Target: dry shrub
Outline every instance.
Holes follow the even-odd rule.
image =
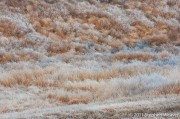
[[[52,19],[48,18],[42,18],[40,21],[41,26],[47,27],[52,23]]]
[[[1,18],[0,23],[0,28],[2,33],[7,36],[12,36],[20,38],[21,37],[25,36],[26,33],[31,31],[23,31],[23,29],[22,29],[15,24],[7,20],[2,20]]]
[[[142,10],[146,13],[151,14],[153,10],[153,8],[148,6],[142,6],[141,5],[140,10]]]
[[[109,34],[115,37],[119,38],[123,37],[120,35],[124,33],[126,34],[128,31],[128,29],[124,27],[124,26],[114,19],[100,13],[87,13],[85,18],[88,20],[86,22],[93,24],[94,24],[96,29],[101,30],[109,30],[110,32]]]
[[[70,99],[69,100],[69,96],[65,95],[66,96],[59,96],[54,94],[50,94],[47,96],[49,97],[47,98],[52,100],[53,99],[59,102],[64,103],[68,103]]]
[[[110,20],[107,18],[99,18],[95,17],[91,17],[87,20],[91,23],[94,23],[95,24],[97,29],[101,29],[102,28],[106,29],[110,29],[111,24],[112,24]],[[97,19],[98,19],[98,20],[97,21]]]
[[[177,19],[180,24],[180,16],[179,16],[175,19]]]
[[[158,71],[158,69],[154,67],[139,66],[128,66],[130,67],[126,67],[119,69],[120,74],[120,78],[121,77],[125,79],[129,79],[127,78],[138,76],[139,74],[143,75],[144,74],[151,74]]]
[[[171,7],[177,4],[177,1],[173,0],[168,0],[167,3],[168,6]]]
[[[129,61],[130,60],[137,60],[144,61],[155,60],[156,58],[157,57],[151,54],[143,54],[139,53],[133,54],[127,53],[123,53],[121,54],[116,54],[111,58],[114,60],[123,60],[124,59]]]
[[[37,18],[31,19],[34,29],[36,29],[36,31],[50,38],[50,39],[57,40],[61,39],[65,40],[63,39],[67,39],[71,36],[73,35],[70,35],[70,32],[60,27],[55,26],[53,23],[53,19],[52,19],[48,17],[44,18]]]
[[[160,35],[157,35],[151,36],[148,38],[148,42],[149,41],[151,45],[155,46],[159,46],[165,44],[169,44],[168,40],[169,42],[169,40],[167,35],[162,35],[164,34]]]
[[[40,79],[38,80],[33,81],[33,85],[40,87],[60,87],[61,85],[61,83],[57,81],[49,82],[45,80]]]
[[[29,86],[34,85],[43,87],[49,85],[47,86],[52,86],[50,85],[54,86],[55,85],[50,84],[46,81],[45,80],[44,78],[48,75],[49,75],[50,71],[45,71],[38,70],[34,71],[20,72],[14,73],[6,77],[5,78],[0,80],[0,85],[7,87],[10,87],[18,85]]]
[[[134,4],[130,3],[125,3],[124,6],[125,9],[135,9],[136,8]]]
[[[49,83],[46,81],[41,80],[37,80],[37,82],[36,80],[34,84],[39,87],[49,87]]]
[[[118,40],[113,40],[112,43],[111,41],[109,45],[113,48],[118,49],[122,48],[123,44],[122,41]]]
[[[76,104],[81,104],[79,103],[84,104],[88,104],[89,100],[85,98],[74,98],[76,99],[72,99],[69,101],[68,102],[69,105]]]
[[[135,21],[131,23],[131,27],[132,26],[136,28],[136,31],[134,32],[129,33],[129,37],[130,39],[134,39],[143,38],[145,36],[150,35],[154,32],[152,28],[149,27],[144,23],[140,21]]]
[[[66,33],[68,33],[68,32],[64,30],[62,30],[62,28],[57,27],[53,25],[53,19],[46,17],[48,18],[40,18],[42,19],[36,18],[31,18],[31,19],[34,29],[36,29],[36,31],[50,38],[50,39],[57,40],[62,39],[60,38],[65,39],[70,35]]]
[[[75,58],[74,57],[73,55],[66,54],[62,54],[61,61],[65,62],[66,63],[70,63],[71,59]]]
[[[5,106],[1,106],[0,111],[0,113],[6,113],[10,110],[9,109],[8,107],[4,105]]]
[[[67,31],[60,31],[56,29],[56,35],[62,39],[68,39],[68,37],[72,36],[70,35],[72,34]]]
[[[64,88],[69,91],[69,90],[73,90],[71,91],[75,90],[79,90],[88,91],[89,90],[90,91],[95,90],[95,87],[92,87],[81,85],[80,82],[78,86],[76,85],[65,86]]]
[[[12,55],[4,54],[0,54],[0,64],[5,64],[5,63],[13,61],[13,56]]]
[[[83,80],[87,79],[98,80],[103,80],[113,78],[119,76],[119,74],[118,70],[102,70],[104,71],[94,72],[82,71],[75,73],[71,74],[68,78],[70,80]]]
[[[29,86],[31,82],[31,80],[33,79],[29,78],[31,76],[26,77],[25,75],[23,78],[20,76],[14,76],[12,77],[7,79],[1,80],[0,81],[0,85],[4,86],[5,87],[10,87],[14,86],[19,85]]]
[[[16,53],[15,55],[13,54],[5,54],[1,53],[0,56],[0,64],[4,64],[8,62],[14,62],[25,61],[29,61],[33,62],[38,61],[39,57],[37,55],[29,53],[25,53],[21,52],[22,53]]]
[[[59,0],[43,0],[46,2],[50,4],[53,4],[57,2]]]
[[[152,14],[153,15],[156,17],[158,17],[161,13],[159,10],[155,9],[153,9]]]
[[[18,27],[14,24],[6,20],[0,20],[0,25],[1,31],[2,31],[4,35],[8,36],[12,36],[21,37],[23,35],[24,35]]]
[[[87,47],[85,46],[76,46],[75,49],[76,54],[80,54],[88,52],[87,51]]]
[[[10,11],[23,13],[30,12],[29,10],[28,12],[27,6],[31,5],[32,6],[35,1],[35,0],[34,1],[30,0],[5,0],[6,7],[7,6],[12,10]],[[19,9],[21,10],[18,10]]]
[[[177,28],[173,29],[175,28],[170,28],[170,30],[167,35],[168,35],[169,40],[173,43],[172,44],[179,46],[180,46],[180,27]]]
[[[71,49],[70,44],[61,43],[57,43],[53,42],[55,43],[51,43],[48,48],[47,51],[49,54],[54,55],[61,53],[63,53],[67,52]]]
[[[173,44],[177,46],[180,46],[180,40],[176,41],[174,41]]]
[[[171,84],[163,86],[164,87],[158,90],[158,94],[180,94],[180,83],[175,83],[177,84]]]
[[[22,53],[24,52],[20,53],[17,53],[18,58],[15,58],[16,62],[19,61],[30,61],[35,62],[33,61],[38,61],[39,57],[33,54],[27,53]]]
[[[57,101],[58,102],[68,104],[70,105],[75,104],[81,104],[79,103],[83,104],[87,104],[89,102],[88,98],[84,97],[69,97],[68,95],[60,96],[53,94],[49,94],[48,97],[48,99]]]
[[[27,0],[6,0],[5,4],[6,2],[6,5],[13,7],[23,7],[27,5],[28,5],[29,1]]]
[[[168,60],[170,58],[170,54],[166,51],[164,51],[160,53],[159,54],[162,60]]]
[[[52,19],[48,18],[33,18],[35,19],[31,19],[34,29],[38,32],[52,39],[57,40],[59,39],[59,34],[58,34],[56,29],[55,26],[52,25],[52,21],[53,23]]]
[[[137,40],[125,38],[123,39],[122,40],[123,44],[127,45],[129,47],[133,47],[136,41]]]
[[[58,99],[57,100],[60,102],[64,103],[68,103],[70,99],[69,98],[68,96],[60,96],[56,98]]]
[[[0,31],[1,33],[5,32],[5,29],[1,27],[0,26]]]
[[[96,91],[96,90],[98,87],[100,83],[100,81],[90,80],[85,80],[83,81],[68,81],[68,82],[64,84],[64,89],[68,90],[69,91],[77,90],[88,91]]]
[[[96,0],[89,0],[87,1],[91,4],[96,4]]]
[[[137,39],[141,36],[138,35],[141,35],[137,32],[131,32],[133,33],[129,33],[128,36],[129,39]]]

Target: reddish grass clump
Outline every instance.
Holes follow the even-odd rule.
[[[19,7],[23,8],[24,6],[28,4],[28,0],[8,0],[4,3],[8,6],[15,7]]]
[[[0,85],[6,87],[10,87],[18,85],[26,86],[27,87],[33,85],[41,87],[53,86],[57,86],[58,83],[54,82],[56,83],[49,83],[49,82],[45,80],[45,77],[51,72],[47,71],[43,71],[35,70],[37,71],[33,71],[19,72],[13,73],[7,77],[3,78],[5,79],[0,79]]]
[[[33,62],[38,60],[39,59],[38,56],[32,55],[34,54],[26,53],[17,53],[17,54],[19,58],[18,57],[17,61],[33,61]]]
[[[19,27],[15,24],[7,20],[0,20],[0,32],[1,32],[6,36],[11,36],[18,37],[19,38],[24,37],[27,32],[30,32],[30,29],[29,31],[25,31],[21,28]]]
[[[124,53],[120,54],[116,54],[111,58],[114,60],[123,60],[124,59],[129,61],[130,60],[136,60],[145,61],[154,60],[157,58],[153,55],[149,54],[143,54],[139,53],[133,54],[127,53]]]
[[[59,43],[51,43],[48,48],[47,51],[49,54],[50,55],[56,55],[56,54],[68,52],[71,48],[70,47],[68,44],[65,44],[61,43],[63,44]]]
[[[67,103],[71,105],[72,104],[80,104],[78,103],[87,104],[88,103],[88,99],[84,98],[76,98],[71,100]]]
[[[161,94],[180,94],[180,83],[176,83],[178,84],[172,84],[164,86],[163,87],[163,88],[158,91],[160,95]]]
[[[4,54],[0,54],[0,64],[5,64],[3,63],[11,62],[13,59],[14,58],[10,55],[5,54],[7,55]]]
[[[168,42],[168,37],[165,35],[158,35],[160,36],[156,35],[158,36],[152,36],[149,40],[153,46],[158,46],[163,44],[167,44]]]
[[[104,71],[95,72],[91,72],[83,71],[75,73],[74,73],[67,78],[70,80],[83,80],[87,79],[96,80],[102,80],[111,79],[111,78],[119,76],[119,71],[117,70],[102,70]]]
[[[61,103],[70,104],[68,105],[74,104],[78,104],[83,103],[81,104],[86,104],[90,101],[86,98],[85,98],[81,97],[83,98],[70,97],[66,95],[64,96],[58,96],[54,94],[49,94],[48,97],[48,99],[52,99],[50,100],[55,99],[53,100],[60,102]]]

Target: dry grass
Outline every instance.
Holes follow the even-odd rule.
[[[137,96],[138,100],[142,98],[141,104],[133,106],[144,105],[143,99],[148,98],[150,100],[155,96],[180,95],[179,82],[180,63],[179,56],[180,46],[179,1],[175,0],[161,0],[157,1],[153,0],[102,0],[98,1],[94,0],[28,0],[0,0],[0,92],[0,112],[2,113],[28,110],[34,108],[54,107],[64,105],[83,104],[99,103],[104,104],[108,102],[114,103],[118,100],[119,101],[127,102]],[[112,114],[116,113],[116,109],[112,108]],[[117,114],[109,117],[118,118]],[[111,113],[111,108],[107,107],[108,108]]]
[[[21,7],[19,6],[24,7],[22,6],[27,5],[29,0],[26,1],[22,0],[17,0],[19,1],[15,0],[9,0],[11,1],[6,1],[6,3],[8,6],[15,7]]]
[[[47,51],[50,55],[51,57],[54,53],[54,55],[61,53],[64,53],[69,51],[71,48],[68,44],[62,43],[57,43],[53,42],[55,43],[51,43],[48,48]]]
[[[73,99],[68,102],[69,105],[74,104],[81,104],[79,103],[84,104],[88,104],[89,100],[88,102],[88,99],[79,98],[81,99],[76,98],[78,99]]]
[[[180,33],[180,28],[175,28],[177,29],[170,29],[170,31],[168,33],[168,38],[172,41],[174,45],[179,46],[180,36],[179,31]]]
[[[163,44],[167,44],[168,43],[168,39],[167,36],[163,35],[159,35],[161,36],[153,36],[149,38],[149,40],[153,46],[158,46]]]
[[[157,91],[159,95],[160,94],[166,95],[171,94],[180,94],[180,83],[175,83],[177,84],[173,84],[167,85]]]
[[[55,86],[59,84],[56,82],[58,84],[53,84],[48,82],[44,80],[43,79],[48,76],[51,72],[52,71],[46,71],[36,70],[34,71],[25,71],[21,72],[13,73],[10,75],[0,80],[0,85],[3,86],[8,87],[12,87],[20,85],[27,87],[33,85],[42,87],[51,86]]]
[[[122,41],[118,40],[114,40],[109,43],[109,44],[112,48],[117,49],[117,50],[122,49],[123,45]]]
[[[21,52],[23,53],[11,54],[3,54],[5,53],[0,54],[0,64],[4,64],[9,62],[13,62],[28,61],[33,62],[38,61],[39,57],[36,55],[27,53],[23,52],[25,53]]]
[[[62,103],[68,103],[69,101],[69,97],[67,96],[58,96],[53,94],[49,94],[48,97],[48,98],[52,100],[53,99],[54,99],[59,102]]]
[[[18,53],[16,54],[18,58],[15,58],[15,60],[16,62],[21,61],[32,61],[33,62],[38,61],[39,57],[38,56],[34,54],[27,53],[23,52],[25,53],[21,52],[23,53]]]
[[[11,21],[4,20],[0,20],[0,27],[1,31],[4,35],[9,36],[23,37],[25,34],[20,30],[22,29],[18,28],[18,26],[17,26],[13,23],[9,22]]]
[[[10,55],[4,54],[0,54],[0,64],[2,64],[13,61],[13,57]]]
[[[149,61],[156,60],[156,56],[149,54],[142,54],[138,53],[134,54],[127,53],[129,54],[125,53],[121,53],[123,54],[116,54],[111,58],[114,60],[129,60],[127,61],[131,60],[135,60],[146,61],[144,62]]]
[[[7,113],[9,111],[8,107],[4,106],[5,107],[1,107],[0,112],[1,113]]]
[[[79,103],[83,104],[87,104],[89,102],[87,98],[80,97],[80,98],[73,97],[71,98],[68,96],[59,96],[51,94],[50,95],[49,93],[48,98],[52,100],[53,99],[59,102],[60,103],[65,103],[69,105],[76,104],[81,104]]]
[[[75,73],[73,73],[70,75],[68,77],[69,80],[80,80],[82,81],[86,79],[99,80],[104,80],[113,78],[119,76],[119,74],[118,70],[104,70],[102,71],[94,72],[82,71]]]

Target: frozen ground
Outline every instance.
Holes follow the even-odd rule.
[[[155,119],[152,114],[158,114],[163,118],[178,118],[180,110],[180,11],[180,0],[174,0],[98,0],[30,0],[0,0],[0,118],[13,118],[17,119],[22,118],[117,118],[130,118],[139,114],[144,117],[147,114]],[[160,115],[166,114],[165,117]]]
[[[172,96],[164,97],[162,96],[157,98],[157,97],[150,98],[144,97],[146,98],[123,99],[112,102],[108,102],[105,104],[97,103],[91,104],[87,104],[69,105],[50,108],[40,109],[33,109],[20,112],[6,113],[1,115],[2,118],[13,118],[11,117],[18,118],[40,118],[38,119],[45,118],[53,118],[51,119],[60,118],[78,118],[76,119],[83,118],[123,118],[127,117],[132,118],[130,117],[139,118],[143,117],[146,118],[177,118],[180,116],[180,112],[179,111],[180,107],[178,105],[180,102],[180,97],[176,95],[170,95]]]

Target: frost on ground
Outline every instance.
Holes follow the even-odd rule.
[[[171,117],[176,118],[180,111],[180,13],[180,0],[160,0],[156,1],[152,0],[93,0],[0,0],[0,118],[73,118],[130,118],[137,113],[151,114],[156,113],[160,115],[163,113],[176,116]],[[172,118],[163,116],[162,118]]]

